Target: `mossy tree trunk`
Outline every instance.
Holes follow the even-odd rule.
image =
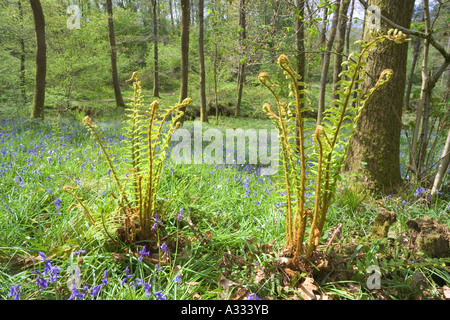
[[[237,100],[235,112],[236,117],[240,116],[241,105],[242,99],[243,89],[245,78],[245,51],[244,46],[245,48],[246,32],[246,18],[245,7],[246,3],[245,0],[240,0],[239,9],[239,25],[241,37],[240,42],[241,40],[241,59],[239,63],[238,69]]]
[[[408,43],[396,44],[390,41],[378,43],[368,59],[366,70],[368,75],[365,81],[361,84],[361,89],[367,93],[375,84],[381,72],[385,69],[392,69],[394,74],[390,81],[376,92],[368,102],[363,110],[353,138],[349,146],[349,150],[346,161],[346,170],[353,173],[358,172],[361,179],[369,190],[376,191],[392,192],[394,187],[401,182],[400,161],[400,143],[402,111],[406,79],[406,66],[408,50]],[[404,0],[401,5],[395,0],[369,0],[368,4],[380,7],[382,15],[404,27],[409,28],[411,21],[414,5],[414,0]],[[381,20],[381,29],[385,32],[391,28]],[[366,28],[363,38],[367,40],[370,36]]]
[[[46,65],[47,61],[46,56],[45,24],[45,20],[41,4],[39,0],[30,0],[30,4],[32,9],[35,24],[36,42],[36,68],[35,85],[33,102],[32,109],[31,118],[43,118],[44,114],[45,91],[46,85]]]

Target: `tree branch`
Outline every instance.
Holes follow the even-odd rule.
[[[383,15],[381,15],[380,18],[392,27],[399,30],[406,34],[428,40],[430,45],[434,47],[438,51],[439,51],[446,61],[446,62],[450,62],[450,53],[446,51],[446,50],[441,44],[437,43],[435,39],[432,34],[432,31],[428,34],[422,32],[409,29],[401,26],[397,24]],[[363,0],[359,0],[359,1],[366,11],[368,7],[367,1]]]

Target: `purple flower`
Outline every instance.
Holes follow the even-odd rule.
[[[129,266],[127,266],[125,272],[125,277],[121,282],[122,287],[128,279],[133,277],[136,275],[129,274]]]
[[[414,194],[414,196],[419,196],[424,192],[426,192],[426,188],[417,188]]]
[[[152,218],[155,222],[152,228],[153,229],[155,229],[159,223],[159,225],[163,225],[163,223],[162,222],[158,220],[158,214],[156,214],[154,218],[153,216]]]
[[[107,275],[107,271],[105,268],[104,274],[104,278],[103,276],[102,281],[103,285],[107,285],[108,283]]]
[[[181,285],[181,281],[182,281],[179,275],[176,275],[174,279],[178,284],[179,285]]]
[[[57,214],[59,214],[60,216],[61,212],[59,212],[61,206],[62,200],[58,198],[54,201],[55,208],[56,206]]]
[[[48,286],[48,281],[42,277],[38,277],[36,280],[36,285],[37,283],[38,288],[43,290],[47,288]]]
[[[91,292],[89,293],[94,297],[96,297],[98,294],[100,290],[102,285],[98,285],[93,287]]]
[[[167,300],[167,296],[164,295],[163,297],[163,290],[159,290],[161,291],[158,291],[154,293],[158,300]]]
[[[77,288],[76,289],[75,280],[72,285],[72,290],[71,288],[72,293],[68,300],[76,300],[76,298],[84,298],[85,294],[79,292]]]
[[[248,296],[247,300],[262,300],[254,293],[252,293]]]
[[[168,253],[168,251],[166,243],[163,243],[160,248],[166,253]]]
[[[87,252],[81,248],[80,249],[79,251],[74,251],[74,255],[84,254]]]
[[[21,299],[20,298],[20,285],[15,285],[17,286],[13,286],[9,287],[10,291],[11,292],[7,295],[10,297],[15,297],[12,299],[17,300]]]
[[[140,255],[147,255],[147,257],[150,253],[149,251],[145,251],[146,247],[146,245],[144,245],[144,246],[139,252]]]
[[[144,287],[145,293],[145,297],[149,297],[149,291],[151,287],[151,284],[144,283],[143,285]]]
[[[185,213],[183,208],[180,208],[179,214],[178,214],[176,219],[179,220],[181,220],[182,216],[183,218]]]

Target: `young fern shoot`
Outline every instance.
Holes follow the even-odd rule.
[[[178,109],[189,106],[191,99],[187,98],[181,103],[166,109],[161,109],[159,104],[156,100],[151,104],[147,111],[143,110],[142,91],[138,72],[134,72],[129,82],[133,81],[134,96],[128,105],[125,136],[125,145],[119,152],[120,158],[128,154],[131,161],[126,162],[130,167],[124,168],[121,176],[120,169],[116,168],[110,154],[104,145],[101,132],[88,116],[82,120],[98,145],[110,170],[110,175],[118,188],[119,197],[113,196],[117,206],[114,212],[123,227],[118,230],[121,240],[128,244],[138,240],[148,240],[154,238],[155,234],[154,221],[159,221],[160,209],[157,205],[157,196],[159,192],[160,181],[172,135],[181,125],[179,119],[185,114]],[[65,186],[63,190],[74,196],[79,205],[84,211],[92,224],[96,223],[90,211],[72,191],[72,187]],[[167,124],[169,117],[171,121]]]
[[[310,258],[318,245],[324,226],[328,209],[332,202],[337,182],[341,179],[340,175],[350,141],[363,108],[374,92],[387,82],[394,73],[389,69],[383,71],[374,87],[366,94],[356,89],[356,85],[364,81],[366,76],[364,69],[369,53],[375,46],[377,42],[389,40],[399,43],[410,40],[401,32],[392,29],[385,35],[379,31],[372,33],[372,40],[367,43],[360,41],[362,49],[360,53],[352,53],[346,62],[347,68],[341,74],[342,78],[339,82],[339,90],[335,91],[337,98],[326,111],[322,123],[316,126],[314,119],[305,119],[301,113],[313,109],[305,104],[309,101],[305,98],[306,92],[306,84],[300,81],[300,77],[293,69],[287,56],[281,55],[278,60],[278,64],[284,71],[290,81],[291,95],[295,100],[289,103],[282,102],[276,92],[277,85],[272,82],[268,74],[264,72],[259,75],[260,82],[269,89],[276,101],[277,112],[273,111],[271,105],[266,103],[262,108],[274,123],[279,132],[279,137],[281,145],[282,171],[284,175],[284,190],[286,197],[286,240],[285,251],[296,261],[301,257]],[[315,192],[313,207],[304,196],[308,181],[315,181],[315,185],[310,186]],[[312,135],[316,143],[314,147],[307,145],[307,141]],[[304,246],[308,220],[310,220],[308,238],[306,248]],[[301,109],[301,105],[307,106]]]

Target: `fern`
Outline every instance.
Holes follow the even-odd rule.
[[[355,89],[357,85],[365,80],[364,66],[370,51],[374,48],[377,42],[391,40],[400,43],[408,40],[404,34],[395,30],[389,30],[388,34],[372,33],[373,39],[367,43],[361,42],[362,49],[360,53],[353,53],[345,63],[348,67],[341,74],[338,89],[335,93],[338,98],[333,101],[331,106],[326,110],[321,124],[314,127],[310,124],[314,121],[309,121],[303,117],[304,112],[312,109],[308,104],[306,84],[300,81],[300,77],[293,69],[287,56],[281,55],[278,60],[278,64],[284,71],[289,80],[290,96],[294,97],[293,101],[286,103],[280,100],[276,91],[278,86],[271,81],[269,75],[264,72],[259,75],[259,80],[271,92],[275,99],[277,110],[273,110],[270,104],[265,104],[262,109],[274,123],[279,132],[287,209],[286,216],[286,251],[296,259],[303,255],[310,258],[318,244],[324,225],[328,209],[332,201],[336,185],[340,178],[340,172],[344,162],[350,140],[360,116],[361,111],[372,94],[388,81],[393,74],[392,70],[384,70],[375,86],[365,96],[361,90]],[[315,199],[314,208],[305,208],[305,192],[308,181],[315,181],[315,185],[311,186],[315,191]],[[304,247],[308,219],[310,220],[308,241],[306,249]],[[306,145],[306,141],[313,137],[316,143],[315,147]]]
[[[121,222],[123,228],[119,230],[122,240],[129,244],[137,239],[150,239],[156,234],[153,226],[159,209],[156,205],[160,182],[166,156],[172,135],[181,126],[179,119],[185,114],[178,109],[189,106],[191,100],[186,98],[183,102],[162,110],[158,102],[154,101],[145,113],[142,98],[142,90],[138,72],[134,72],[129,82],[133,81],[134,95],[126,110],[127,114],[125,137],[125,144],[119,152],[119,157],[123,157],[128,154],[131,161],[127,162],[130,166],[120,169],[116,168],[110,152],[103,142],[103,134],[87,115],[83,120],[92,137],[98,145],[110,170],[110,174],[116,185],[118,192],[118,196],[112,195],[116,203],[116,209],[112,212]],[[79,207],[81,207],[92,224],[97,224],[89,210],[83,203],[72,191],[72,187],[66,186],[62,189],[76,198]],[[102,224],[106,223],[102,214]],[[171,123],[166,125],[170,116]],[[105,225],[104,230],[108,229]]]

